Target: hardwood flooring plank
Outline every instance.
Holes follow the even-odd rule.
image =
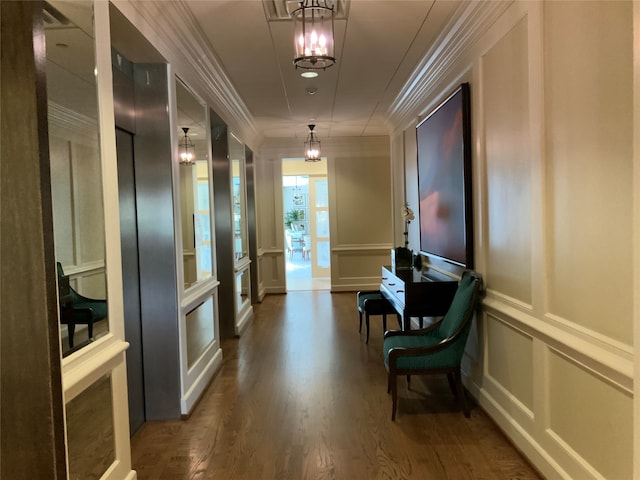
[[[355,294],[302,291],[266,297],[262,303],[254,306],[254,321],[242,338],[222,341],[224,365],[188,420],[146,423],[132,439],[132,458],[139,480],[161,480],[262,479],[266,480],[455,479],[511,479],[532,480],[541,478],[513,447],[481,409],[473,407],[470,419],[466,419],[459,410],[445,378],[412,378],[410,390],[403,379],[399,381],[398,419],[391,423],[391,398],[386,392],[386,373],[382,360],[382,328],[372,319],[369,345],[364,345],[364,334],[359,334]]]

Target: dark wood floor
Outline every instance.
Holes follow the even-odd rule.
[[[223,341],[224,365],[188,420],[146,423],[132,440],[133,465],[139,480],[270,479],[278,480],[327,479],[541,479],[479,407],[473,408],[470,419],[466,419],[459,410],[444,378],[413,379],[410,392],[400,380],[398,418],[391,422],[391,400],[386,391],[386,375],[381,354],[382,328],[378,317],[373,317],[370,345],[364,345],[364,333],[359,335],[355,293],[308,292],[266,297],[263,303],[255,306],[254,322],[240,339]]]

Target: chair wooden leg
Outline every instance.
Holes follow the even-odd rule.
[[[386,314],[383,314],[382,316],[383,330],[383,334],[387,331],[387,327]]]
[[[395,374],[389,373],[389,379],[391,391],[392,399],[392,416],[391,418],[394,422],[396,417],[397,401],[397,380]]]
[[[457,398],[459,393],[458,392],[457,386],[454,379],[454,375],[452,371],[447,373],[447,378],[451,392]]]
[[[75,324],[73,323],[68,323],[67,328],[68,326],[68,335],[69,347],[73,349],[74,343]]]
[[[369,338],[369,333],[370,325],[369,314],[365,312],[366,333],[366,342],[364,343],[368,344]]]
[[[362,312],[359,312],[359,333],[361,332],[362,326]]]
[[[453,374],[458,392],[458,398],[462,408],[465,417],[470,419],[470,413],[467,404],[461,379],[461,374],[459,369]]]

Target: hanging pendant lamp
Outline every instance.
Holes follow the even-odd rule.
[[[320,146],[321,144],[314,131],[315,125],[308,125],[309,129],[309,134],[306,141],[304,143],[305,161],[310,162],[317,162],[321,160],[321,153]]]
[[[295,67],[311,70],[324,70],[334,64],[336,60],[334,52],[334,4],[329,5],[328,0],[300,0],[300,7],[292,12],[294,27],[295,57],[293,61]]]
[[[189,127],[182,127],[184,135],[179,144],[179,152],[180,156],[179,161],[180,164],[186,166],[192,166],[195,162],[195,147],[188,135]]]

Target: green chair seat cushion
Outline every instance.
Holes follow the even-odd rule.
[[[106,301],[97,301],[95,302],[85,302],[73,304],[73,309],[78,310],[91,309],[93,316],[94,321],[100,320],[107,317],[107,308]]]
[[[371,315],[383,315],[396,313],[396,311],[391,303],[386,299],[382,293],[378,291],[379,292],[363,292],[358,294],[358,307],[359,311]]]
[[[365,301],[370,299],[375,300],[379,300],[384,298],[381,292],[368,292],[366,293],[359,293],[358,296],[358,307],[361,311],[364,307],[364,305]]]
[[[402,356],[398,358],[396,368],[400,370],[411,369],[444,368],[452,368],[460,365],[460,356],[457,349],[449,347],[437,352],[418,356]],[[385,365],[389,366],[389,353],[392,348],[421,348],[434,346],[441,342],[441,339],[435,336],[422,335],[416,336],[404,336],[392,336],[385,339],[383,348]]]

